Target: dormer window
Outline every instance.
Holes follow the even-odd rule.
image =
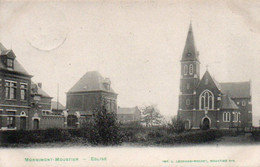
[[[106,90],[110,90],[110,88],[111,82],[109,78],[105,78],[104,82],[103,83]]]
[[[13,59],[7,58],[7,67],[9,68],[13,68],[14,67],[14,63]]]

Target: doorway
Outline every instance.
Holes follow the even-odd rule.
[[[38,119],[34,119],[33,124],[33,129],[35,130],[39,129],[39,120]]]
[[[20,128],[21,130],[25,130],[26,128],[26,117],[20,117]]]
[[[204,118],[202,122],[202,130],[206,130],[210,129],[210,120],[208,118]]]

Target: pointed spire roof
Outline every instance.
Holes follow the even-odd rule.
[[[186,61],[199,60],[198,57],[199,55],[195,45],[194,36],[193,37],[192,23],[190,23],[188,34],[187,36],[185,45],[182,57],[182,61]]]

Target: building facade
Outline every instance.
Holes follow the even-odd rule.
[[[87,120],[92,118],[94,112],[100,108],[101,108],[104,104],[109,112],[117,112],[117,95],[114,91],[111,86],[111,81],[107,78],[103,78],[99,72],[95,71],[90,71],[85,74],[67,93],[66,107],[68,111],[68,115],[67,122],[68,127],[81,127],[83,123]]]
[[[16,57],[13,51],[6,49],[0,42],[0,130],[10,130],[29,129],[29,120],[28,118],[30,110],[30,88],[31,80],[32,76],[28,74],[26,70],[22,66],[16,59]]]
[[[30,75],[16,59],[16,56],[12,50],[6,49],[0,42],[0,130],[27,130],[38,129],[57,128],[61,128],[65,127],[66,114],[56,116],[52,113],[51,108],[51,102],[52,98],[47,93],[42,90],[42,84],[40,83],[36,84],[31,81],[32,75]]]
[[[141,113],[140,109],[136,106],[137,107],[128,108],[118,107],[117,116],[117,120],[120,122],[124,123],[137,122],[141,122]]]
[[[185,121],[185,128],[188,129],[225,129],[236,127],[252,127],[252,113],[251,90],[251,82],[241,82],[219,83],[212,77],[207,69],[201,79],[200,76],[200,68],[199,53],[196,48],[193,34],[192,25],[190,25],[181,61],[181,68],[180,91],[179,98],[178,117]]]

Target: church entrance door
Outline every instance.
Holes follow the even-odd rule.
[[[33,129],[35,130],[39,129],[39,120],[38,119],[34,119],[33,124]]]
[[[208,118],[204,118],[203,120],[202,127],[203,130],[207,130],[210,129],[210,122]]]

